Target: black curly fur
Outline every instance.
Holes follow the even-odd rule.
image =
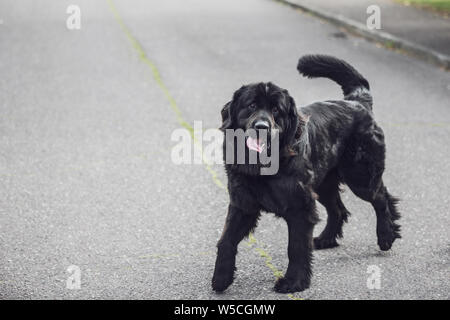
[[[311,278],[312,250],[338,246],[337,239],[343,236],[342,227],[350,215],[340,197],[340,185],[345,184],[360,198],[371,203],[376,211],[378,244],[381,250],[389,250],[396,238],[400,238],[400,227],[395,221],[401,218],[397,208],[398,199],[389,194],[382,180],[385,163],[385,147],[383,130],[375,123],[372,111],[372,98],[367,80],[346,62],[329,56],[319,55],[301,57],[298,64],[298,70],[307,77],[327,77],[341,85],[346,100],[334,100],[315,103],[297,110],[294,101],[287,91],[271,83],[260,83],[244,86],[235,93],[232,100],[222,110],[222,129],[244,129],[252,126],[254,119],[270,116],[271,129],[276,128],[280,130],[280,152],[280,166],[278,172],[271,176],[259,175],[259,164],[225,164],[230,200],[225,228],[218,244],[218,252],[212,284],[214,291],[222,292],[232,283],[235,266],[235,258],[239,242],[255,227],[261,211],[272,212],[285,219],[288,225],[289,240],[288,249],[289,264],[285,276],[277,281],[274,289],[279,292],[290,292],[301,291],[309,287]],[[316,199],[326,208],[328,216],[326,227],[318,237],[313,239],[313,228],[318,220],[315,204]],[[224,159],[227,145],[224,140]],[[271,113],[275,107],[280,111]],[[249,104],[253,106],[250,111]]]
[[[323,55],[306,55],[299,59],[297,70],[304,76],[310,78],[325,77],[337,82],[341,87],[343,91],[345,100],[356,100],[370,110],[372,107],[372,98],[369,91],[370,87],[368,81],[355,69],[351,65],[344,61],[331,56]]]

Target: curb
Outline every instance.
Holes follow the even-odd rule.
[[[351,32],[352,32],[369,40],[379,42],[391,49],[397,49],[421,59],[439,66],[447,70],[450,70],[450,56],[437,52],[436,51],[415,43],[405,40],[383,31],[368,29],[364,24],[345,17],[339,14],[335,14],[312,6],[296,3],[289,0],[274,0],[301,10],[320,18],[324,19],[333,24],[344,28]]]

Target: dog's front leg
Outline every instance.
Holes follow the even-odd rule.
[[[212,283],[213,290],[217,292],[222,292],[232,283],[235,269],[235,259],[237,252],[237,246],[242,239],[249,234],[251,230],[255,227],[259,216],[259,212],[252,213],[248,213],[236,207],[229,205],[228,213],[224,229],[220,240],[217,245],[218,251]]]
[[[278,279],[274,289],[278,292],[282,293],[303,291],[309,287],[312,273],[311,269],[313,244],[312,239],[314,223],[309,219],[301,215],[297,212],[286,216],[285,218],[288,225],[289,240],[288,251],[289,264],[285,276],[282,278]]]

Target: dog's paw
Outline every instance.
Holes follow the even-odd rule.
[[[380,249],[380,250],[385,251],[387,251],[391,249],[393,242],[394,244],[395,239],[400,238],[400,236],[394,233],[390,233],[388,234],[384,233],[382,236],[378,236],[378,240],[377,242]]]
[[[325,238],[317,237],[313,239],[314,245],[314,249],[319,250],[323,249],[332,248],[339,246],[335,238]]]
[[[378,239],[378,245],[381,251],[387,251],[391,249],[393,241],[390,240]]]
[[[274,289],[276,292],[281,293],[291,293],[303,291],[308,288],[309,288],[310,284],[310,280],[308,279],[301,279],[303,280],[295,279],[283,278],[279,278],[276,283]]]
[[[397,238],[401,238],[399,231],[399,226],[394,223],[391,223],[386,227],[377,231],[377,235],[378,241],[377,241],[379,248],[383,251],[387,251],[391,249],[392,245]]]
[[[233,273],[223,273],[225,274],[218,275],[214,274],[212,281],[212,286],[213,290],[219,293],[223,292],[225,290],[230,286],[233,281]]]

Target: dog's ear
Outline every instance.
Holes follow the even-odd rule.
[[[290,150],[292,146],[298,137],[299,135],[299,115],[295,103],[294,99],[288,94],[287,90],[284,94],[286,95],[286,101],[288,109],[288,122],[285,134],[283,141],[287,149]]]
[[[225,131],[227,129],[233,129],[233,122],[232,109],[237,108],[238,108],[238,105],[239,99],[244,91],[246,90],[247,86],[243,85],[241,88],[234,92],[232,100],[225,105],[222,109],[221,113],[222,117],[222,125],[219,130]]]
[[[221,112],[222,120],[222,124],[220,128],[218,128],[222,131],[226,131],[224,130],[232,128],[231,105],[233,103],[230,101],[222,108]]]

